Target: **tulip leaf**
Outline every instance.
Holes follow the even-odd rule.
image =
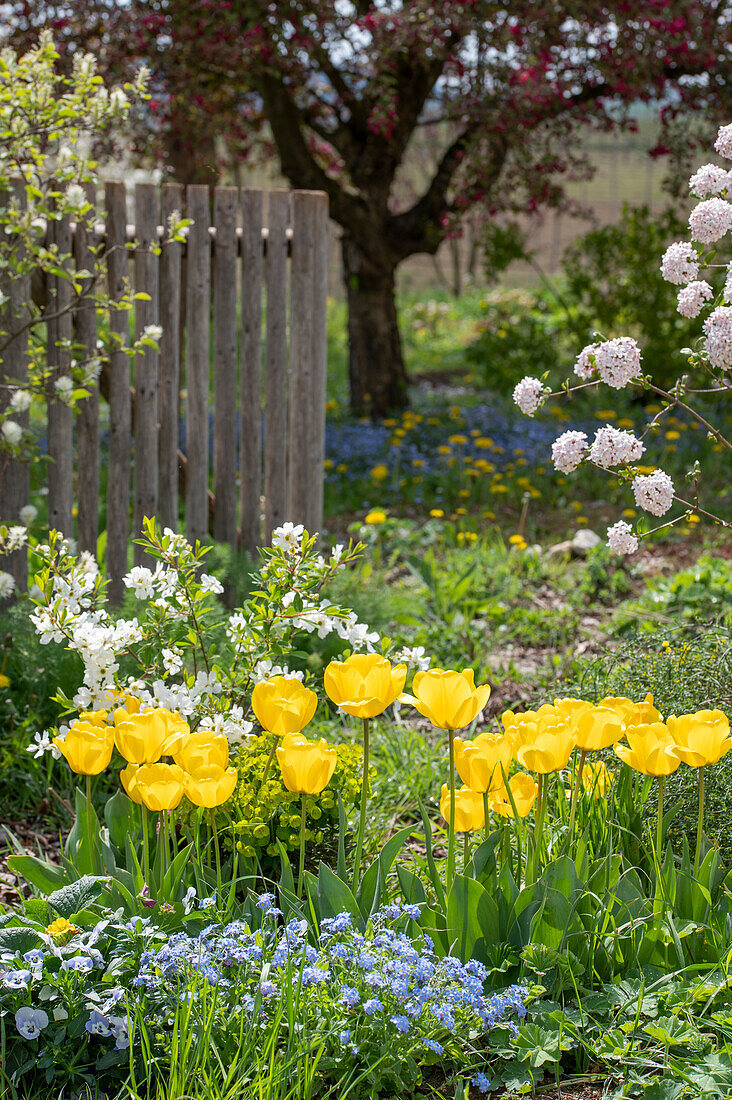
[[[64,869],[32,855],[15,855],[7,858],[7,865],[10,870],[19,875],[36,889],[46,896],[66,884],[72,876]]]
[[[345,882],[347,877],[345,850],[345,836],[347,824],[347,819],[340,791],[338,792],[339,831],[338,836],[337,867],[336,868],[338,877]]]
[[[432,847],[432,831],[428,815],[423,804],[419,803],[425,834],[425,844],[427,863],[432,884],[436,894],[439,905],[443,912],[446,910],[446,901],[443,886],[436,868]]]
[[[413,830],[411,826],[407,826],[398,831],[384,846],[379,856],[374,860],[365,873],[362,879],[357,892],[357,899],[361,914],[367,920],[371,914],[377,910],[381,904],[389,873],[396,857]]]
[[[400,864],[398,864],[396,869],[401,889],[406,902],[409,904],[425,905],[426,901],[426,895],[422,881],[417,875]]]
[[[69,918],[74,914],[84,909],[91,903],[97,900],[102,893],[106,884],[106,879],[98,876],[85,875],[76,881],[56,890],[47,897],[48,904],[52,906],[61,917]]]
[[[104,808],[104,816],[112,844],[122,853],[125,849],[125,843],[128,835],[136,836],[140,831],[141,825],[140,808],[126,796],[122,790],[118,790],[107,801]]]
[[[485,961],[485,940],[495,942],[498,937],[499,925],[497,906],[483,886],[475,880],[458,874],[454,879],[447,902],[447,935],[459,957],[465,962],[474,957]]]
[[[319,904],[319,911],[318,915],[320,920],[326,917],[334,917],[345,911],[350,914],[361,931],[365,926],[356,900],[347,884],[342,880],[325,864],[321,862],[319,868],[317,883],[317,893]]]

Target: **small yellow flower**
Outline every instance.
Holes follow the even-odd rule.
[[[375,526],[382,524],[386,521],[387,517],[386,512],[376,509],[369,512],[364,518],[364,522],[366,525]]]
[[[0,689],[9,687],[11,682],[8,676],[4,674],[0,674]]]
[[[389,473],[388,468],[385,464],[380,464],[371,469],[371,477],[376,481],[382,481],[387,478]]]
[[[436,508],[435,509],[431,509],[429,513],[430,517],[435,518],[440,518],[444,517],[444,510]]]
[[[45,932],[62,945],[82,930],[73,925],[65,917],[59,917],[46,927]]]
[[[317,707],[317,694],[303,685],[299,679],[291,677],[277,676],[256,684],[253,690],[251,701],[253,710],[262,728],[280,737],[290,733],[300,732],[311,720]]]
[[[215,766],[199,768],[187,777],[186,794],[189,800],[199,807],[213,808],[223,804],[230,798],[236,785],[238,774],[237,769],[233,767],[226,769]]]

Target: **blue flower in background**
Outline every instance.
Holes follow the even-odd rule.
[[[371,998],[363,1004],[364,1012],[368,1015],[372,1015],[378,1012],[383,1012],[384,1007],[382,1001],[377,998]]]
[[[18,1010],[15,1014],[15,1021],[17,1029],[23,1038],[30,1040],[36,1039],[44,1028],[48,1026],[49,1020],[49,1016],[42,1010],[25,1007]]]

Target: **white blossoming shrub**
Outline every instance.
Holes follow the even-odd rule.
[[[639,437],[608,425],[598,430],[591,444],[585,432],[569,430],[561,434],[552,445],[552,460],[556,471],[569,475],[587,462],[631,485],[637,506],[650,516],[664,517],[677,502],[683,511],[661,526],[670,526],[695,513],[730,528],[731,524],[700,504],[698,462],[686,476],[695,486],[693,500],[679,495],[670,476],[659,468],[636,466],[647,448],[643,438],[659,426],[664,416],[678,409],[696,420],[721,447],[732,453],[732,442],[694,406],[695,396],[727,398],[732,387],[732,262],[714,263],[721,242],[732,230],[732,171],[729,167],[706,162],[689,179],[690,193],[699,200],[689,217],[690,240],[670,243],[660,262],[662,278],[678,287],[677,312],[685,318],[697,318],[709,309],[694,348],[682,349],[689,359],[690,373],[667,391],[643,375],[641,349],[631,337],[605,339],[600,336],[581,350],[573,371],[582,384],[571,386],[568,380],[559,392],[567,394],[588,386],[604,384],[617,391],[632,386],[651,391],[661,399],[661,408]],[[516,385],[513,397],[522,412],[533,417],[548,396],[557,396],[538,379],[527,376]],[[608,546],[618,554],[635,553],[646,530],[634,530],[623,520],[608,527]],[[720,128],[714,147],[719,156],[732,160],[732,123]],[[701,377],[699,389],[692,388],[690,377]],[[725,281],[720,288],[717,272],[722,269]]]
[[[277,675],[304,677],[302,672],[288,668],[288,658],[304,634],[339,637],[345,650],[373,652],[381,638],[349,610],[337,607],[320,593],[325,584],[359,555],[361,545],[336,546],[327,558],[315,551],[316,540],[300,525],[286,524],[274,532],[271,548],[262,549],[263,564],[255,576],[256,590],[243,606],[224,616],[214,597],[224,591],[220,581],[202,571],[207,548],[190,545],[183,536],[167,528],[161,533],[153,520],[146,520],[143,544],[155,567],[134,566],[123,580],[140,607],[133,617],[113,616],[105,602],[105,583],[91,555],[73,556],[66,540],[53,531],[47,544],[36,549],[45,565],[35,578],[39,593],[31,619],[42,644],[63,642],[84,662],[83,684],[72,698],[56,696],[65,714],[109,707],[126,695],[141,700],[142,708],[163,707],[180,714],[194,727],[224,733],[232,744],[239,744],[253,730],[249,715],[251,691],[256,682]],[[42,731],[28,750],[37,755],[50,750],[49,731]],[[413,665],[422,668],[424,653],[416,650],[410,655]]]

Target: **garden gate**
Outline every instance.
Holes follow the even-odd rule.
[[[208,535],[253,553],[283,521],[301,522],[313,533],[322,521],[325,412],[328,204],[324,193],[273,191],[201,186],[136,184],[132,224],[128,224],[128,195],[124,182],[107,182],[104,191],[105,224],[92,230],[105,244],[110,298],[119,299],[128,285],[145,296],[134,309],[135,338],[151,323],[163,327],[158,351],[147,348],[131,362],[125,351],[113,350],[100,386],[73,411],[57,400],[47,403],[48,525],[77,540],[79,550],[97,553],[102,450],[107,468],[105,560],[111,601],[121,600],[130,538],[138,537],[144,516],[156,515],[161,525],[178,528],[179,490],[185,501],[185,532],[190,541]],[[100,336],[95,308],[82,298],[70,309],[68,281],[57,278],[57,298],[47,323],[48,365],[63,372],[64,340],[95,351]],[[0,475],[0,520],[14,523],[29,494],[29,471],[15,462]],[[72,254],[78,271],[89,266],[90,226],[54,223],[54,238],[61,253]],[[184,244],[169,243],[157,249],[174,210],[193,220]],[[5,352],[0,371],[6,378],[22,380],[24,349],[18,337]],[[120,309],[103,321],[129,345],[131,314]],[[12,569],[20,590],[28,584],[25,552],[8,557],[2,567]],[[16,307],[31,293],[29,282],[12,287],[10,308]],[[140,547],[134,547],[135,564],[146,563]],[[100,388],[109,414],[100,417]]]

